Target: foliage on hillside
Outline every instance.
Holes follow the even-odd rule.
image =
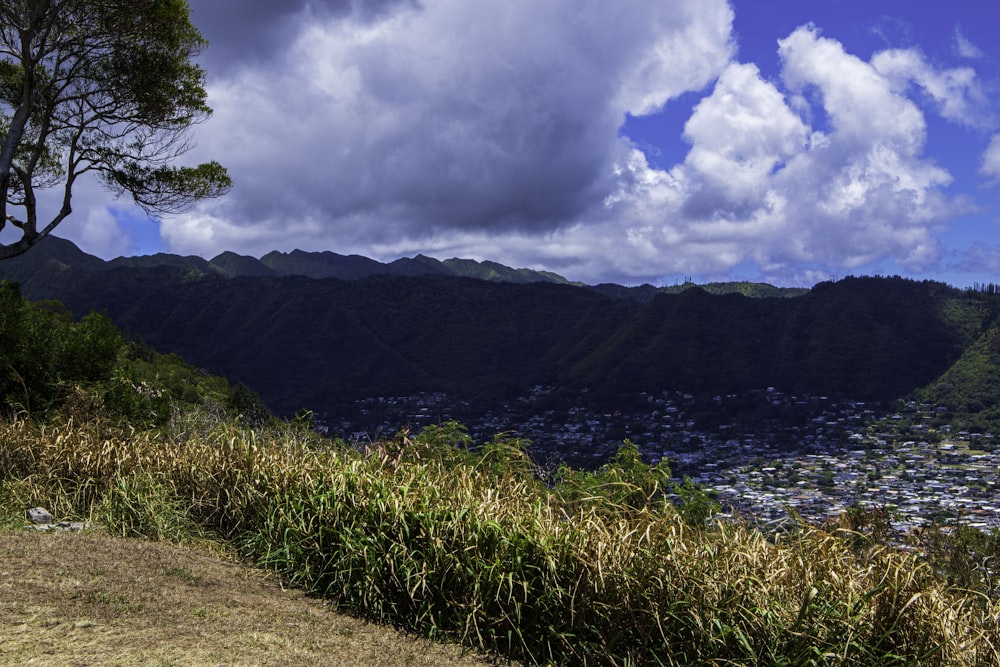
[[[672,388],[710,395],[774,387],[786,392],[885,401],[911,396],[948,406],[959,422],[979,429],[998,425],[1000,357],[990,352],[990,328],[1000,325],[1000,295],[958,290],[939,283],[891,278],[851,278],[819,285],[800,297],[751,299],[736,293],[710,295],[705,288],[688,286],[678,294],[657,293],[642,302],[567,285],[492,283],[441,276],[379,276],[351,282],[260,275],[228,278],[198,269],[206,260],[163,256],[159,268],[93,269],[87,257],[67,244],[42,247],[50,256],[30,271],[14,270],[31,294],[63,297],[75,312],[104,311],[114,322],[160,349],[176,351],[199,366],[260,391],[270,407],[287,416],[304,407],[335,415],[360,398],[440,391],[491,401],[522,394],[534,385],[592,389],[594,399]],[[47,385],[72,384],[72,378],[48,378]],[[82,273],[67,267],[88,266]]]
[[[298,277],[205,275],[185,266],[151,268],[125,268],[85,273],[48,269],[43,280],[26,275],[26,286],[37,299],[43,293],[62,299],[76,311],[105,310],[117,325],[145,338],[158,349],[176,351],[195,364],[255,388],[275,410],[288,416],[301,407],[335,414],[358,399],[446,390],[464,398],[518,396],[534,385],[603,389],[609,395],[671,389],[717,394],[773,386],[786,392],[837,396],[862,400],[890,400],[907,396],[945,373],[996,318],[997,295],[971,294],[937,283],[888,278],[853,278],[822,284],[796,298],[748,298],[736,293],[715,295],[695,286],[678,294],[660,293],[643,303],[569,285],[496,283],[443,276],[377,276],[349,282]]]
[[[748,299],[735,294],[716,296],[694,287],[676,295],[659,295],[646,306],[637,310],[573,368],[572,374],[580,384],[619,393],[626,387],[652,388],[655,382],[687,390],[721,393],[774,386],[789,393],[822,394],[865,400],[896,399],[933,380],[953,364],[976,335],[986,316],[976,300],[968,301],[962,292],[938,283],[893,279],[851,278],[835,283],[820,284],[804,296],[791,299]]]
[[[997,326],[992,326],[979,337],[950,369],[917,395],[923,400],[946,407],[950,413],[967,424],[979,427],[1000,423],[1000,339]]]
[[[123,420],[136,426],[163,425],[175,410],[199,406],[214,410],[224,417],[237,416],[252,424],[262,424],[274,418],[259,397],[244,385],[230,386],[225,379],[200,372],[175,354],[159,354],[142,340],[127,342],[106,315],[92,312],[77,321],[61,303],[52,301],[29,303],[22,298],[17,286],[0,280],[0,413],[17,413],[45,417],[59,412],[85,419],[97,415]]]
[[[1000,324],[1000,299],[991,284],[988,289],[977,291],[967,290],[960,299],[952,299],[941,303],[941,314],[955,329],[963,332],[970,341],[954,364],[931,382],[914,393],[916,399],[947,408],[950,417],[956,424],[968,429],[983,430],[1000,429],[1000,339],[997,335]]]
[[[106,318],[93,314],[76,323],[71,315],[57,302],[25,303],[16,287],[6,282],[0,282],[0,392],[9,406],[22,410],[47,409],[75,383],[94,383],[109,377],[123,343],[120,334]]]
[[[22,341],[42,323],[56,344],[48,371],[20,389],[46,397],[52,407],[44,420],[13,416],[0,420],[0,517],[9,524],[28,507],[44,504],[62,518],[88,519],[119,535],[174,541],[227,539],[296,585],[367,618],[435,638],[454,640],[517,660],[561,665],[686,664],[994,665],[1000,657],[1000,613],[995,598],[970,590],[984,588],[983,572],[968,559],[1000,552],[995,536],[955,541],[939,532],[920,549],[937,561],[885,544],[856,517],[829,532],[805,525],[773,540],[740,521],[708,523],[715,508],[711,496],[688,481],[672,485],[667,465],[648,466],[629,442],[597,472],[560,469],[551,477],[540,476],[528,454],[530,443],[502,434],[483,444],[474,443],[462,427],[451,422],[369,445],[364,452],[319,437],[304,423],[265,422],[252,429],[218,406],[252,400],[217,379],[203,378],[177,358],[159,356],[140,344],[126,345],[101,315],[75,323],[56,307],[23,304],[11,286],[4,286],[4,342]],[[169,397],[171,409],[165,418],[130,412],[113,390],[124,375],[134,396]],[[5,346],[9,369],[32,360]]]
[[[777,287],[769,284],[745,281],[732,281],[728,282],[716,282],[699,285],[689,282],[678,285],[659,288],[660,293],[677,294],[692,288],[698,288],[715,295],[736,294],[751,298],[790,298],[804,295],[810,292],[808,288]]]
[[[493,283],[441,275],[370,277],[349,282],[286,276],[257,260],[224,254],[215,273],[204,259],[167,256],[106,262],[87,256],[67,242],[52,238],[32,255],[1,266],[33,298],[59,298],[77,312],[104,311],[119,326],[210,371],[256,389],[274,410],[287,416],[304,407],[334,415],[361,398],[440,391],[489,400],[520,395],[533,385],[595,389],[595,396],[672,389],[718,394],[773,386],[786,392],[872,400],[896,400],[934,383],[955,364],[962,380],[936,383],[933,394],[962,414],[984,421],[996,417],[976,404],[996,404],[988,379],[1000,372],[995,358],[980,356],[974,377],[969,374],[977,340],[1000,321],[1000,295],[963,291],[938,283],[889,278],[851,278],[819,285],[796,298],[745,298],[744,294],[766,297],[799,293],[763,285],[732,283],[672,288]],[[294,253],[277,256],[288,264],[282,270],[322,272],[334,265],[372,270],[372,260],[321,253]],[[515,271],[496,265],[448,260],[453,267],[477,276],[520,279]],[[438,260],[415,258],[395,268],[402,273],[440,268]]]

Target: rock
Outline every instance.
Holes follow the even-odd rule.
[[[61,521],[55,527],[61,530],[72,532],[79,532],[85,529],[86,525],[84,522],[68,521]]]
[[[36,530],[45,531],[70,532],[78,532],[87,530],[93,527],[89,522],[75,521],[65,521],[56,522],[51,514],[44,508],[38,506],[27,511],[28,517]]]
[[[27,514],[28,518],[34,525],[51,525],[53,522],[53,517],[45,508],[39,507],[28,509]]]

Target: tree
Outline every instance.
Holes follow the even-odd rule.
[[[115,196],[127,194],[150,216],[181,212],[200,199],[223,195],[232,185],[225,168],[214,161],[194,167],[173,167],[172,162],[191,147],[189,129],[209,116],[203,70],[191,61],[207,43],[190,21],[187,0],[0,0],[0,231],[9,224],[20,230],[21,239],[0,245],[0,260],[23,253],[46,236],[71,213],[71,190],[79,177],[92,171]],[[61,205],[51,218],[39,221],[38,189],[62,187]]]

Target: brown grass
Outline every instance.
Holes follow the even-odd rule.
[[[295,584],[365,616],[430,637],[450,639],[517,659],[566,665],[802,665],[995,667],[1000,661],[1000,608],[997,601],[949,586],[914,555],[877,543],[860,550],[854,540],[808,526],[774,543],[744,524],[720,524],[710,530],[692,528],[667,504],[628,509],[598,498],[564,505],[547,488],[502,466],[492,472],[482,461],[444,464],[426,456],[402,463],[390,456],[368,456],[319,444],[294,433],[261,433],[223,424],[213,428],[139,432],[97,424],[36,424],[17,421],[0,426],[0,510],[45,505],[60,517],[95,519],[117,534],[173,541],[196,541],[215,530]],[[89,600],[122,613],[141,613],[145,600],[98,589]],[[267,638],[266,624],[249,635]]]
[[[271,666],[424,665],[439,667],[484,664],[483,660],[452,646],[437,644],[328,610],[322,603],[279,586],[274,577],[201,550],[92,533],[66,534],[9,531],[0,533],[0,665],[267,665]]]

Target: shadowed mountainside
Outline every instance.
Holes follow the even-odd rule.
[[[405,265],[425,264],[436,270],[424,275],[371,275],[350,280],[288,275],[289,263],[265,262],[226,253],[213,260],[165,255],[105,262],[82,253],[68,242],[53,239],[20,259],[0,264],[0,276],[19,282],[26,299],[60,299],[78,316],[91,310],[104,311],[126,332],[143,338],[159,350],[178,353],[196,365],[253,387],[275,410],[287,414],[303,406],[324,411],[359,398],[439,390],[484,399],[513,395],[535,384],[590,388],[605,394],[674,388],[719,393],[771,386],[787,391],[879,400],[899,398],[933,382],[947,372],[997,320],[995,298],[934,283],[891,278],[853,278],[822,284],[795,298],[749,298],[736,293],[716,295],[699,288],[634,297],[556,282],[494,282],[436,273],[446,262],[417,257]],[[289,253],[281,261],[296,259],[297,271],[319,273],[332,253]],[[488,263],[472,263],[502,276],[517,271]],[[371,260],[351,259],[359,274],[371,268]]]

